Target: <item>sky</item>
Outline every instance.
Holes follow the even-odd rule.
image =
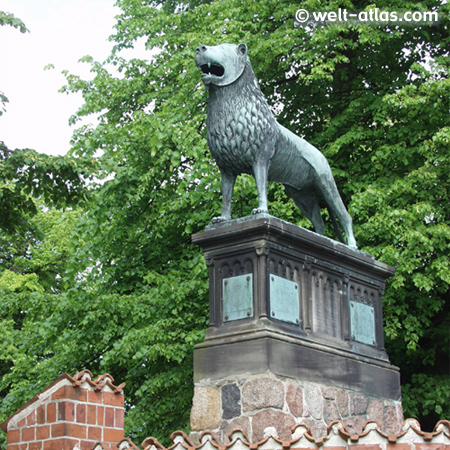
[[[63,156],[70,148],[70,140],[74,128],[68,125],[68,121],[82,103],[81,94],[63,94],[57,92],[65,83],[65,79],[61,72],[65,69],[72,73],[85,77],[89,77],[89,64],[77,62],[82,56],[91,55],[94,59],[103,61],[109,54],[113,44],[107,40],[113,32],[114,18],[120,11],[114,7],[115,0],[0,0],[0,10],[11,13],[22,20],[31,32],[23,34],[19,30],[9,26],[0,26],[0,89],[9,99],[5,112],[0,118],[0,139],[9,149],[22,148],[30,148],[43,153]],[[53,64],[55,69],[43,70],[49,64]],[[85,123],[94,122],[96,118],[88,119]]]

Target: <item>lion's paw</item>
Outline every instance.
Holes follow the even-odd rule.
[[[253,209],[251,214],[253,215],[262,214],[268,214],[268,210],[266,209],[260,208],[256,208],[254,209]]]

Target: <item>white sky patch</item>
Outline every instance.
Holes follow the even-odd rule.
[[[0,0],[0,10],[11,13],[22,20],[31,32],[25,34],[9,26],[0,26],[0,89],[9,99],[5,112],[0,118],[0,138],[10,149],[21,148],[31,148],[47,154],[64,154],[70,149],[70,140],[73,130],[68,124],[68,119],[82,103],[81,95],[66,95],[58,93],[58,89],[66,83],[61,71],[65,69],[84,78],[89,78],[89,65],[77,62],[83,56],[90,55],[96,60],[103,61],[109,54],[113,44],[107,40],[113,32],[114,18],[120,11],[114,7],[114,0]],[[44,71],[44,67],[49,64],[53,64],[55,69]]]

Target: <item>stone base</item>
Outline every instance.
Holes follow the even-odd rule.
[[[350,432],[360,433],[366,420],[376,420],[385,431],[392,433],[399,430],[403,419],[402,414],[399,370],[390,363],[384,348],[382,300],[386,280],[395,273],[393,268],[377,261],[371,256],[268,215],[259,215],[213,226],[192,237],[193,242],[202,247],[209,270],[210,292],[210,319],[204,342],[194,347],[194,371],[195,393],[191,415],[192,438],[204,431],[212,431],[225,443],[231,430],[241,428],[251,442],[261,441],[265,433],[276,434],[283,440],[291,439],[291,427],[300,423],[307,424],[316,438],[325,435],[327,426],[334,420],[342,420]]]
[[[218,381],[204,380],[196,384],[191,415],[191,439],[196,443],[204,430],[212,431],[223,445],[228,443],[230,431],[241,428],[250,442],[261,441],[267,434],[277,436],[282,440],[291,440],[291,428],[300,423],[308,425],[315,439],[327,435],[327,425],[334,420],[341,420],[345,423],[347,431],[353,434],[361,433],[366,420],[376,420],[387,434],[393,434],[400,431],[403,418],[401,402],[390,399],[382,399],[359,392],[277,376],[269,372],[263,375],[236,377]]]

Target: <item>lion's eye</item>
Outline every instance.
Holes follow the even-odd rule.
[[[213,75],[220,77],[224,75],[224,68],[220,65],[212,63],[208,63],[210,64],[204,64],[200,66],[201,69],[204,74],[208,74]]]

